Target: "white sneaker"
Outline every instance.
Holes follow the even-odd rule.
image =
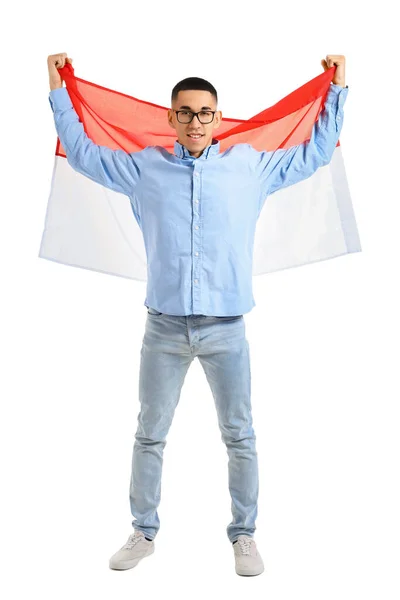
[[[150,541],[146,540],[143,532],[139,530],[135,530],[129,537],[125,545],[110,558],[109,565],[110,569],[123,570],[135,567],[141,559],[152,554],[154,551],[154,540]]]
[[[261,574],[264,570],[263,560],[257,550],[256,543],[252,537],[244,535],[239,535],[237,542],[233,544],[235,559],[235,570],[238,575],[246,575],[248,576]]]

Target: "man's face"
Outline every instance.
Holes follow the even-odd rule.
[[[168,110],[168,119],[170,126],[176,130],[178,140],[182,145],[186,147],[191,155],[198,157],[202,154],[203,150],[212,143],[213,131],[219,127],[222,117],[221,111],[217,111],[212,122],[207,124],[203,124],[199,122],[198,117],[195,116],[190,123],[180,123],[174,110],[180,110],[196,112],[203,111],[216,111],[216,105],[215,99],[211,93],[207,91],[197,90],[189,90],[185,91],[180,91],[176,99],[172,105],[172,109]],[[198,139],[189,136],[191,134],[202,134]],[[182,112],[179,117],[182,121]]]

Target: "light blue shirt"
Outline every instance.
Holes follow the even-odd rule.
[[[273,151],[258,151],[248,144],[237,144],[220,153],[220,142],[215,139],[198,158],[191,156],[186,148],[175,140],[174,155],[159,146],[149,146],[138,152],[129,153],[94,144],[86,134],[65,87],[50,91],[49,97],[58,136],[66,153],[68,162],[73,169],[104,186],[129,197],[134,216],[142,232],[147,256],[147,290],[144,304],[166,314],[181,316],[195,314],[211,316],[234,316],[249,312],[255,305],[252,290],[252,260],[256,223],[267,197],[278,190],[310,177],[318,168],[330,162],[343,125],[343,106],[348,94],[348,87],[330,84],[324,108],[313,128],[310,140],[292,148]]]

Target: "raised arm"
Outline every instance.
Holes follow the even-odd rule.
[[[288,149],[280,149],[273,151],[255,151],[255,172],[260,181],[263,201],[269,195],[283,188],[294,184],[309,177],[320,167],[329,164],[338,141],[343,124],[343,106],[348,94],[348,86],[344,87],[343,71],[336,70],[337,76],[330,85],[326,98],[324,107],[315,123],[309,140],[299,145],[294,146]],[[331,66],[330,60],[324,66],[325,70]],[[344,57],[332,57],[344,60]]]
[[[67,90],[63,85],[58,69],[63,67],[66,62],[72,62],[65,53],[48,56],[49,81],[51,90],[49,94],[49,101],[54,114],[54,121],[58,136],[66,153],[67,159],[72,168],[94,181],[108,188],[131,197],[139,180],[140,170],[135,159],[135,153],[128,153],[121,150],[113,150],[105,146],[99,146],[89,139],[71,101]]]

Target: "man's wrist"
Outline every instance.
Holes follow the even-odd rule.
[[[54,83],[50,81],[50,90],[51,90],[57,89],[63,87],[63,83],[58,82],[54,82]]]

